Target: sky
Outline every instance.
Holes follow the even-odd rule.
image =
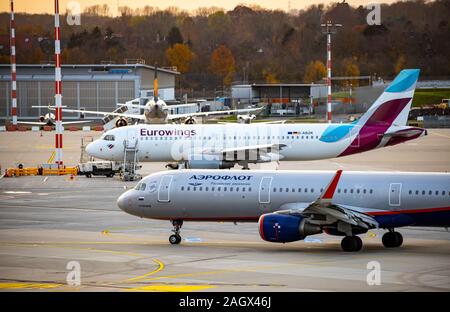
[[[248,5],[255,4],[268,9],[279,9],[287,11],[289,7],[292,9],[302,9],[314,4],[327,4],[333,2],[341,2],[342,0],[192,0],[188,1],[184,0],[60,0],[60,13],[64,13],[69,2],[76,2],[80,4],[82,10],[88,6],[100,4],[108,4],[112,13],[117,10],[117,6],[128,6],[132,8],[143,7],[147,5],[164,9],[171,6],[177,7],[184,10],[192,11],[200,7],[210,7],[215,6],[229,10],[240,4],[246,4]],[[15,12],[36,13],[53,13],[53,0],[14,0]],[[344,0],[351,5],[356,6],[371,3],[391,3],[397,0]],[[0,12],[9,11],[9,4],[10,0],[0,0]]]

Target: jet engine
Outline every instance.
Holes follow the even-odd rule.
[[[116,124],[115,122],[116,127],[123,127],[128,125],[128,121],[124,118],[119,118],[118,120],[117,118]]]
[[[256,119],[256,115],[252,114],[253,115],[248,115],[249,114],[245,115],[238,115],[237,118],[237,122],[243,124],[250,124],[252,120]]]
[[[41,122],[45,122],[45,116],[43,116],[41,115],[38,120]]]
[[[309,224],[306,219],[300,216],[296,216],[277,213],[269,213],[267,214],[263,214],[259,219],[259,232],[262,239],[271,242],[280,242],[282,243],[302,240],[307,236],[322,233],[320,226]]]
[[[185,119],[184,124],[195,124],[198,122],[194,119],[196,118],[190,117],[189,117]]]

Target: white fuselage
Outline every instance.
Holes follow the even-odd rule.
[[[337,157],[351,144],[354,137],[351,135],[335,142],[324,142],[320,140],[329,125],[325,124],[267,124],[263,125],[253,124],[223,124],[219,125],[138,125],[118,128],[111,130],[106,134],[114,136],[114,141],[99,139],[89,145],[87,150],[90,155],[103,159],[121,161],[124,156],[123,140],[138,142],[138,161],[175,161],[186,160],[193,155],[200,155],[206,151],[218,151],[225,148],[271,144],[283,144],[287,145],[280,152],[280,160],[304,160],[321,159]]]

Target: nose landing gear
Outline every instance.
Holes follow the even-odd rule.
[[[182,220],[173,220],[172,222],[173,228],[172,232],[175,232],[169,238],[169,242],[173,245],[178,244],[180,243],[182,239],[180,233],[180,232],[183,222]]]

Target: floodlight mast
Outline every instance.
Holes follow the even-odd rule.
[[[324,24],[321,24],[322,29],[322,33],[327,35],[327,87],[328,91],[327,98],[327,119],[328,123],[332,123],[331,103],[332,99],[331,92],[331,72],[332,68],[331,57],[331,35],[336,33],[338,27],[342,27],[342,24],[333,23],[332,21],[328,21]]]

